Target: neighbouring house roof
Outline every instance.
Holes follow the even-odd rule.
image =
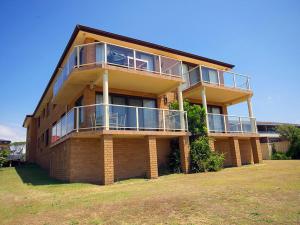
[[[187,57],[196,59],[207,62],[233,69],[234,65],[223,62],[216,60],[204,57],[190,53],[178,50],[160,45],[149,42],[144,41],[117,34],[112,33],[97,29],[81,25],[76,25],[74,30],[63,52],[62,56],[61,56],[57,65],[38,103],[33,114],[31,115],[27,115],[24,121],[23,126],[25,125],[25,122],[28,116],[34,116],[38,109],[40,105],[50,86],[54,79],[56,74],[61,66],[62,63],[64,59],[72,45],[72,44],[80,30],[81,31],[112,38],[115,39],[148,47],[156,49],[175,54],[181,55]]]
[[[12,142],[9,140],[0,139],[0,144],[10,144]]]
[[[269,122],[259,121],[258,120],[257,125],[272,126],[286,125],[290,125],[300,127],[300,124],[289,123],[275,122]]]

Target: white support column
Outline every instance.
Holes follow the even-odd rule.
[[[180,114],[180,128],[181,130],[185,130],[184,114],[183,111],[184,113],[183,98],[182,93],[182,89],[181,84],[178,88],[178,99]]]
[[[208,133],[209,131],[209,127],[208,114],[207,105],[206,96],[206,92],[205,87],[202,87],[201,92],[202,99],[202,103],[206,113],[206,122]]]
[[[103,96],[104,112],[104,118],[105,130],[109,130],[109,99],[108,82],[108,72],[106,69],[103,74]]]
[[[252,118],[254,117],[253,112],[251,98],[250,96],[247,100],[248,109],[249,117]]]

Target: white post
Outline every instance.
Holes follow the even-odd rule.
[[[184,112],[183,99],[182,93],[182,89],[181,84],[178,88],[178,99],[180,114],[180,129],[183,130],[185,129],[184,117],[184,113],[182,112]]]
[[[203,82],[202,69],[201,64],[199,67],[200,78],[200,82]]]
[[[202,103],[206,113],[206,122],[208,133],[209,131],[209,127],[208,114],[207,105],[206,96],[206,92],[205,87],[202,87],[201,92],[202,99]]]
[[[165,131],[166,130],[166,126],[165,115],[165,111],[166,110],[162,109],[163,123],[163,130]]]
[[[220,74],[219,70],[217,70],[218,84],[220,86],[221,86],[220,79]]]
[[[162,67],[161,60],[161,56],[159,54],[159,73],[162,74]]]
[[[235,74],[233,74],[233,78],[234,88],[236,88],[236,79]]]
[[[104,63],[107,64],[107,43],[104,43]]]
[[[133,54],[133,58],[134,68],[136,71],[136,52],[134,49]],[[129,66],[129,65],[128,64],[128,66]]]
[[[224,132],[227,133],[227,126],[226,122],[228,122],[226,120],[227,116],[225,115],[223,115],[224,125]]]
[[[76,107],[76,132],[80,131],[79,130],[79,107]]]
[[[250,96],[247,100],[248,109],[249,117],[251,118],[255,117],[253,116],[253,112],[251,98]]]
[[[240,127],[242,134],[243,132],[243,126],[242,121],[240,116],[239,119]]]
[[[139,130],[139,118],[138,111],[138,107],[136,107],[136,129]]]
[[[108,72],[106,69],[103,74],[103,95],[104,111],[104,118],[105,130],[109,130],[109,99],[108,82]]]

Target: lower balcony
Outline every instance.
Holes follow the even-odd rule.
[[[208,113],[208,122],[209,126],[208,127],[209,133],[232,133],[239,134],[237,133],[248,134],[257,134],[256,124],[256,120],[255,118],[247,117],[241,117],[229,115]]]
[[[81,132],[92,131],[95,135],[95,132],[102,131],[122,132],[126,134],[133,134],[138,135],[147,132],[151,132],[154,134],[168,134],[172,133],[176,136],[179,132],[184,133],[188,132],[187,117],[186,111],[172,110],[153,108],[129,106],[125,105],[105,104],[95,104],[91,105],[74,107],[52,126],[52,137],[51,142],[53,143],[65,136],[73,132]]]

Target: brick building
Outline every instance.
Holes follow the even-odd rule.
[[[180,144],[181,162],[184,173],[189,173],[189,137],[186,114],[183,110],[183,98],[189,99],[192,103],[201,104],[206,108],[210,135],[216,140],[211,143],[216,151],[225,152],[227,166],[237,166],[250,163],[259,163],[261,159],[260,147],[251,105],[252,92],[249,83],[249,77],[230,72],[233,65],[131,38],[79,25],[77,25],[33,114],[26,116],[23,126],[27,128],[27,160],[37,163],[47,170],[52,177],[72,182],[86,182],[110,184],[117,180],[133,177],[155,178],[168,167],[168,156],[170,152],[170,141],[177,138]],[[247,100],[249,109],[249,118],[233,117],[227,115],[227,105],[239,103]],[[175,100],[179,102],[179,110],[169,110],[167,105]],[[233,82],[231,86],[227,85],[228,78]]]

